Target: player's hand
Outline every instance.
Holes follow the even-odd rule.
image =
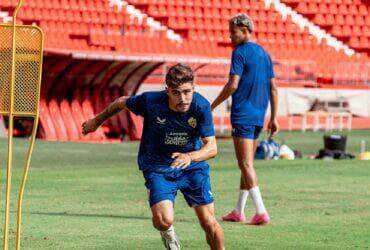
[[[177,152],[172,154],[172,157],[174,160],[171,165],[172,168],[179,168],[184,169],[190,165],[192,160],[190,155],[187,153],[179,153]]]
[[[92,132],[95,132],[99,126],[99,125],[96,121],[95,119],[91,119],[86,121],[82,124],[82,134],[85,135],[86,135]]]
[[[279,125],[277,121],[277,119],[273,119],[269,121],[268,126],[269,127],[267,127],[270,135],[270,139],[271,138],[276,134],[279,132]]]

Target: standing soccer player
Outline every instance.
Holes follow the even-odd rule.
[[[149,194],[149,201],[152,213],[153,226],[159,231],[166,249],[180,249],[180,245],[175,233],[173,225],[174,219],[174,202],[178,189],[182,192],[186,201],[190,207],[193,207],[201,225],[206,234],[207,242],[212,249],[224,249],[224,238],[222,229],[214,216],[214,206],[210,183],[209,168],[206,160],[215,157],[217,153],[217,148],[211,111],[210,103],[198,93],[194,92],[193,75],[192,69],[180,63],[170,68],[166,76],[166,91],[147,92],[140,95],[128,97],[124,96],[117,99],[93,119],[89,120],[82,125],[84,135],[95,131],[105,120],[122,110],[126,108],[135,113],[144,117],[144,125],[138,158],[138,165],[144,176]]]
[[[234,48],[232,55],[229,80],[219,95],[212,104],[212,110],[225,100],[232,94],[232,107],[231,112],[232,134],[236,156],[241,173],[240,184],[240,190],[238,200],[235,209],[221,218],[225,221],[241,222],[245,221],[244,211],[248,195],[250,195],[256,209],[256,213],[252,218],[249,223],[255,225],[267,224],[270,220],[269,216],[264,205],[260,191],[258,186],[256,173],[253,164],[254,156],[257,145],[257,139],[263,127],[265,114],[269,100],[271,103],[271,119],[268,125],[271,136],[278,132],[278,124],[276,119],[277,107],[277,90],[274,81],[274,75],[272,62],[270,57],[266,51],[260,46],[255,43],[249,41],[253,30],[253,24],[250,18],[242,13],[229,20],[229,24],[230,38]]]

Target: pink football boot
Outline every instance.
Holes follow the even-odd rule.
[[[267,212],[266,213],[260,214],[255,214],[252,218],[248,224],[251,225],[265,225],[269,223],[270,222],[270,218]]]
[[[234,210],[232,211],[226,215],[222,216],[222,220],[224,221],[233,222],[245,222],[245,218],[244,214],[239,214],[235,211]]]

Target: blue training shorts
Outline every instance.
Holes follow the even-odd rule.
[[[149,202],[151,207],[157,203],[164,200],[170,200],[173,204],[178,190],[182,192],[186,201],[190,207],[197,205],[205,205],[213,203],[214,199],[211,192],[211,188],[209,172],[209,167],[206,168],[185,170],[181,171],[177,171],[165,173],[151,172],[144,172],[145,185],[149,191]]]
[[[237,125],[233,124],[232,127],[232,136],[235,137],[240,137],[242,138],[256,140],[261,132],[263,128],[262,126],[246,125]]]

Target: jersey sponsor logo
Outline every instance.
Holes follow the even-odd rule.
[[[189,137],[187,133],[185,132],[169,132],[171,133],[166,133],[165,138],[165,144],[168,145],[184,146],[188,144],[188,139]]]
[[[188,123],[191,127],[195,128],[197,126],[197,122],[195,118],[191,117],[188,119]]]
[[[157,117],[156,120],[157,123],[163,125],[166,123],[166,119],[165,118],[161,119],[160,117]]]

